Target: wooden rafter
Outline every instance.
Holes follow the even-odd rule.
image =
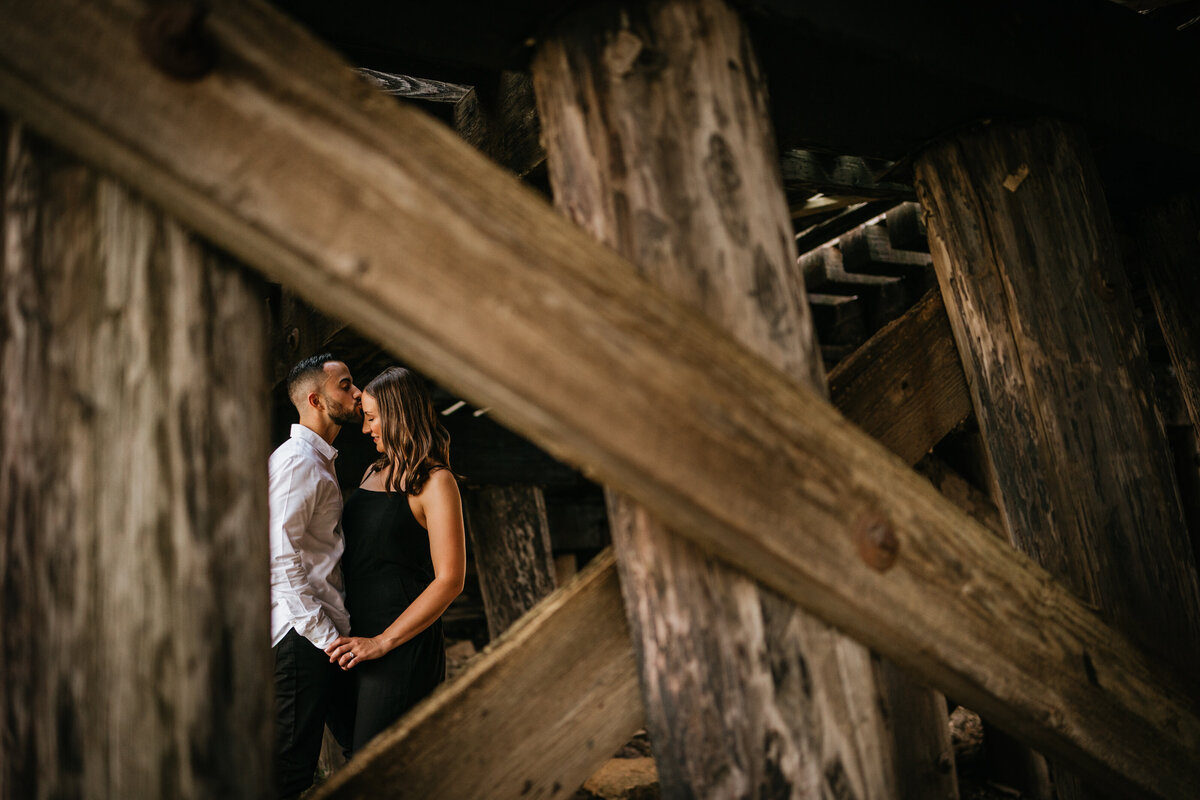
[[[813,393],[793,384],[637,277],[631,266],[590,239],[443,127],[378,95],[303,31],[258,3],[218,3],[206,27],[219,52],[217,74],[189,84],[165,76],[144,57],[133,34],[145,7],[129,1],[102,5],[65,1],[4,4],[0,39],[0,103],[58,141],[116,174],[248,263],[289,285],[328,312],[353,320],[419,367],[547,448],[639,500],[694,541],[807,607],[962,701],[1111,786],[1181,797],[1200,782],[1200,724],[1194,692],[1149,661],[1041,570],[982,528]],[[803,517],[822,535],[806,535],[790,523]]]
[[[793,149],[781,154],[781,165],[784,188],[790,193],[819,193],[834,197],[855,197],[863,199],[893,199],[897,201],[916,199],[915,191],[910,184],[888,179],[884,176],[893,165],[889,162],[876,161],[856,157],[828,155],[811,151]]]

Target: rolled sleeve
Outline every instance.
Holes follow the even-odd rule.
[[[318,598],[319,591],[310,574],[310,567],[303,555],[307,536],[318,504],[322,502],[323,484],[328,482],[316,464],[300,455],[292,455],[271,469],[270,562],[272,607],[284,613],[298,633],[322,649],[339,636],[339,632]]]

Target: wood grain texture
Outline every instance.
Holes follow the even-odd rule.
[[[878,332],[852,354],[839,362],[829,375],[829,389],[832,402],[848,418],[909,463],[916,463],[935,444],[971,414],[971,398],[940,293],[932,290],[903,315]]]
[[[825,382],[796,256],[760,75],[738,17],[718,1],[608,4],[569,17],[541,39],[533,67],[555,205],[605,243],[627,256],[649,280],[696,309],[771,364],[823,394]],[[608,492],[609,516],[626,608],[640,666],[647,722],[663,792],[670,797],[815,797],[827,794],[883,798],[957,796],[944,702],[895,701],[912,713],[887,717],[888,689],[901,695],[930,693],[896,675],[894,682],[879,683],[868,650],[691,544],[620,492]],[[896,757],[897,742],[929,741],[928,773],[941,781],[904,794],[902,773],[923,768]]]
[[[388,796],[404,798],[452,797],[458,800],[493,800],[497,798],[567,798],[642,725],[642,708],[612,551],[604,551],[564,587],[547,597],[479,655],[457,679],[443,686],[393,727],[378,737],[318,790],[314,800]]]
[[[1188,415],[1194,430],[1200,435],[1200,321],[1196,315],[1200,302],[1200,199],[1193,195],[1180,195],[1145,210],[1138,218],[1138,240],[1140,260]]]
[[[1085,143],[1074,129],[1047,122],[991,129],[954,138],[923,152],[918,163],[918,182],[939,277],[1000,491],[1000,502],[1016,544],[1132,638],[1190,672],[1200,661],[1200,593],[1165,436],[1152,404],[1149,368],[1099,180]]]
[[[495,638],[555,588],[551,543],[545,503],[541,489],[535,486],[493,486],[464,489],[464,508],[490,636]]]
[[[0,120],[5,145],[3,278],[0,282],[0,367],[10,394],[0,425],[0,504],[4,517],[0,565],[3,658],[0,662],[0,786],[5,797],[140,797],[259,798],[270,791],[271,652],[267,648],[265,322],[261,286],[126,190]]]
[[[462,789],[462,773],[450,760],[460,753],[473,753],[470,791],[485,792],[487,786],[531,785],[527,793],[539,798],[571,797],[580,781],[607,760],[611,751],[595,744],[600,734],[606,743],[627,741],[644,722],[637,670],[624,618],[606,618],[616,607],[610,594],[618,592],[615,559],[610,551],[593,560],[599,571],[534,608],[518,626],[530,626],[519,634],[513,633],[480,656],[478,665],[452,684],[416,721],[405,721],[386,747],[356,756],[356,777],[336,776],[322,797],[370,797],[384,786],[412,784],[419,789],[410,796],[457,796]],[[895,670],[876,657],[865,665],[861,647],[836,647],[844,639],[818,623],[810,626],[809,635],[827,637],[826,659],[792,672],[779,682],[806,700],[805,716],[848,716],[856,710],[843,699],[845,692],[825,693],[823,704],[817,704],[803,692],[805,684],[812,685],[814,670],[825,676],[825,682],[838,681],[847,659],[887,681]],[[594,686],[585,680],[541,680],[541,671],[558,668],[539,660],[546,647],[555,647],[564,626],[563,620],[593,620],[592,636],[572,638],[573,663],[604,665],[597,671],[605,678]],[[522,705],[523,736],[513,739],[510,716],[471,710],[520,696],[529,683],[539,683],[536,706]],[[549,783],[533,779],[547,747],[576,759]],[[939,753],[921,752],[911,758],[907,748],[924,746],[930,740],[919,737],[897,744],[897,755],[940,773],[945,767]],[[884,379],[871,379],[871,367],[839,396],[855,409],[868,407],[855,392],[875,393]],[[1002,526],[994,506],[959,489],[952,499],[973,514],[986,517],[991,525]],[[560,722],[593,703],[600,703],[616,726],[596,728],[601,718],[591,719],[588,725],[564,726]],[[803,620],[778,603],[764,607],[786,612],[764,617],[776,625]],[[941,488],[955,475],[935,466],[921,471]],[[412,747],[437,748],[438,757],[430,761],[402,756]],[[928,350],[929,342],[895,343],[888,350],[918,353]],[[910,792],[922,785],[923,772],[915,768],[904,772]],[[904,707],[893,707],[894,698],[876,695],[888,715],[905,714]],[[915,335],[917,329],[903,324],[886,330],[889,336]],[[831,788],[847,786],[843,772],[830,772]],[[913,451],[926,451],[936,443],[933,439]],[[458,724],[463,715],[471,717],[471,725]],[[392,764],[398,754],[406,759],[402,765]],[[612,589],[593,591],[593,582]],[[913,435],[934,430],[921,425]],[[385,764],[377,774],[371,762]],[[883,426],[888,430],[900,430],[903,426]],[[874,369],[887,370],[875,360]],[[635,507],[625,502],[619,510]]]
[[[61,143],[121,176],[211,239],[332,314],[351,320],[429,375],[568,462],[630,495],[694,540],[978,711],[1111,785],[1150,795],[1187,796],[1199,780],[1200,723],[1194,691],[1157,667],[1038,567],[993,537],[814,393],[766,365],[689,309],[641,279],[625,260],[598,244],[447,129],[373,91],[309,36],[257,2],[216,2],[206,26],[221,53],[216,73],[193,84],[178,84],[147,65],[129,34],[143,6],[131,0],[102,5],[48,0],[34,5],[5,1],[0,29],[0,101]],[[853,535],[862,519],[887,519],[900,545],[892,568],[881,574],[860,560]]]
[[[916,173],[938,277],[964,361],[1008,529],[1016,547],[1028,553],[1120,629],[1190,675],[1199,663],[1200,594],[1190,545],[1162,423],[1153,406],[1149,368],[1100,184],[1085,141],[1078,132],[1056,122],[992,127],[935,145],[917,158]],[[1104,791],[1057,763],[1053,764],[1058,794],[1065,799],[1097,796]]]

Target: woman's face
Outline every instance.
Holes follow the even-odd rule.
[[[363,393],[361,397],[361,402],[363,414],[363,433],[370,435],[378,452],[384,452],[384,447],[382,439],[382,425],[376,400],[371,394]]]

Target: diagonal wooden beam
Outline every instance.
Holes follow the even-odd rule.
[[[906,313],[890,323],[848,357],[839,362],[829,375],[830,400],[845,416],[910,464],[915,464],[936,444],[972,413],[969,393],[940,292],[932,289]]]
[[[323,785],[315,798],[452,797],[461,800],[486,800],[504,797],[567,798],[642,725],[642,703],[612,550],[603,551],[573,580],[534,607],[468,666],[467,670],[377,738]]]
[[[817,395],[791,382],[639,278],[628,263],[600,246],[442,126],[375,93],[304,32],[257,2],[217,2],[205,28],[218,49],[216,72],[193,83],[169,78],[142,53],[136,33],[146,7],[130,0],[105,4],[51,0],[33,5],[7,0],[0,7],[0,104],[63,144],[120,176],[241,259],[303,294],[321,309],[350,320],[464,397],[489,405],[503,422],[644,504],[676,529],[953,696],[1115,789],[1166,797],[1185,796],[1200,782],[1200,722],[1194,690],[1147,659],[1034,564],[988,533]]]
[[[573,582],[533,608],[462,675],[441,690],[330,779],[314,799],[371,797],[402,784],[413,797],[453,796],[462,800],[477,800],[526,794],[546,798],[567,797],[642,725],[642,700],[612,552],[604,551]],[[933,291],[916,306],[874,336],[828,375],[833,400],[854,422],[877,434],[881,442],[913,463],[970,412],[970,400],[960,363],[942,356],[955,347],[939,293]],[[469,754],[469,768],[463,768],[463,754]]]

